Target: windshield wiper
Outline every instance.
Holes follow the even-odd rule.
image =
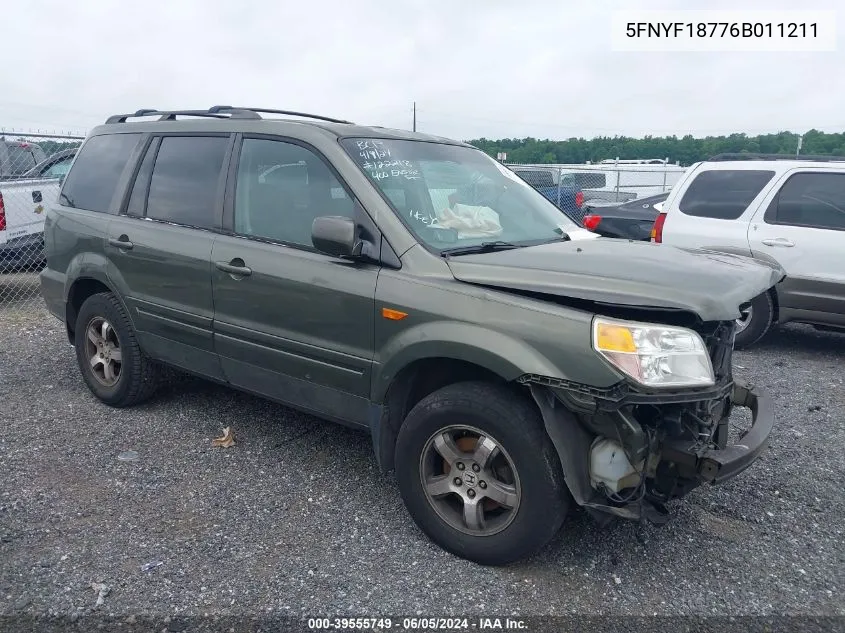
[[[69,206],[73,208],[76,208],[76,206],[70,197],[65,194],[64,192],[60,193],[60,199],[63,199],[67,201],[67,206]]]
[[[441,251],[441,255],[448,256],[486,253],[501,250],[508,250],[522,247],[520,245],[504,241],[488,241],[480,244],[456,247],[445,249]]]
[[[532,245],[540,245],[558,242],[570,241],[572,239],[568,233],[561,231],[557,237],[548,239],[538,242]]]

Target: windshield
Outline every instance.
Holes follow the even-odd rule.
[[[340,141],[345,149],[367,176],[372,181],[419,240],[434,250],[441,251],[496,241],[523,246],[561,239],[567,232],[578,229],[577,225],[545,197],[508,169],[479,150],[461,146],[413,140],[373,139],[351,138]]]

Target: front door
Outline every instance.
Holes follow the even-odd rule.
[[[211,250],[215,234],[212,230],[220,225],[226,160],[231,142],[229,135],[214,136],[166,136],[154,139],[147,149],[134,182],[126,210],[111,220],[106,248],[109,260],[109,275],[125,300],[136,328],[141,346],[153,357],[214,379],[224,378],[214,348],[211,328],[213,315],[211,272]]]
[[[244,138],[239,148],[235,177],[229,180],[233,189],[227,214],[232,234],[217,236],[212,249],[215,347],[227,379],[234,385],[341,422],[367,425],[374,332],[374,295],[379,268],[375,265],[341,260],[317,252],[311,244],[311,226],[315,217],[326,215],[354,216],[355,206],[351,194],[315,150],[292,142],[264,137]]]
[[[781,286],[779,295],[781,311],[789,311],[791,318],[845,325],[845,173],[829,171],[802,171],[790,174],[771,202],[757,213],[763,217],[756,217],[749,230],[749,243],[754,253],[768,256],[776,260],[785,269],[787,276]]]

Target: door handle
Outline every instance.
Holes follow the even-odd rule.
[[[790,240],[786,238],[774,238],[772,239],[763,239],[762,244],[769,246],[778,247],[776,246],[785,247],[792,247],[796,244]]]
[[[122,250],[130,250],[135,246],[132,242],[127,239],[122,239],[127,237],[125,236],[121,236],[121,239],[113,238],[109,238],[108,243],[112,246],[116,247]]]
[[[215,266],[222,271],[237,276],[249,276],[252,272],[252,270],[244,265],[242,260],[236,259],[231,262],[216,261]]]

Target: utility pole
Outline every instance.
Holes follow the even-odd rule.
[[[797,146],[796,151],[796,156],[798,156],[802,147],[803,143],[803,135],[800,135],[799,137]]]
[[[416,103],[414,100],[413,105],[413,130],[415,133],[416,129]]]

